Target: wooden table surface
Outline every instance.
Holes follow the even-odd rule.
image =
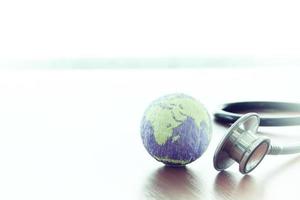
[[[269,100],[300,101],[299,84],[300,86],[299,71],[295,68],[229,68],[162,70],[24,70],[0,70],[0,199],[29,199],[34,200],[57,199],[128,199],[132,200],[155,199],[244,199],[274,200],[279,199],[299,199],[300,193],[298,180],[300,180],[300,156],[296,155],[266,157],[258,168],[248,175],[241,175],[236,164],[226,171],[220,173],[214,169],[212,161],[214,150],[227,128],[214,123],[212,141],[204,155],[184,168],[169,168],[153,159],[143,147],[140,136],[139,127],[144,110],[152,100],[169,93],[182,92],[198,98],[207,108],[212,116],[218,105],[225,102],[243,100]],[[282,127],[280,128],[260,128],[261,133],[278,141],[291,142],[300,141],[299,127]]]

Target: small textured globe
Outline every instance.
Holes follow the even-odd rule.
[[[205,151],[210,143],[212,131],[212,124],[208,112],[200,102],[190,96],[183,94],[172,94],[160,98],[152,102],[145,112],[141,124],[141,135],[144,146],[151,156],[157,160],[171,166],[183,166],[199,158]]]

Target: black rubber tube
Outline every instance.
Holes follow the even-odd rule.
[[[257,112],[260,116],[260,126],[287,126],[300,125],[300,103],[279,102],[257,101],[251,102],[240,102],[224,104],[214,115],[217,122],[228,124],[234,123],[237,120],[245,113],[250,112]],[[297,115],[291,116],[271,116],[265,117],[259,113],[263,111],[270,111],[274,113],[279,112],[285,112],[294,113],[298,112]]]

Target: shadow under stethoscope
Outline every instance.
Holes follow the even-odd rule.
[[[222,199],[226,198],[231,199],[241,199],[245,200],[252,199],[262,199],[264,192],[265,186],[268,185],[267,183],[282,173],[290,168],[294,165],[299,164],[300,160],[300,156],[298,156],[283,164],[278,166],[273,170],[269,171],[265,176],[260,178],[260,181],[257,181],[253,176],[249,175],[244,175],[239,179],[236,174],[230,173],[232,172],[223,171],[218,174],[215,179],[214,186],[214,193],[217,198]]]
[[[248,175],[243,176],[240,180],[233,174],[229,172],[223,171],[216,176],[214,184],[214,193],[217,199],[241,199],[245,200],[250,199],[258,199],[262,197],[263,193],[263,188],[252,176]]]
[[[175,168],[173,167],[164,166],[154,171],[148,178],[143,190],[143,196],[147,199],[170,199],[174,200],[179,199],[198,199],[203,196],[204,192],[201,190],[203,189],[200,177],[190,169],[186,167]]]

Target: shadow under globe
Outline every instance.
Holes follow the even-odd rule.
[[[206,194],[203,190],[203,185],[200,177],[191,170],[186,167],[179,167],[181,168],[165,166],[160,168],[159,168],[149,175],[144,186],[143,191],[143,198],[146,199],[169,199],[167,200],[191,199],[191,200],[203,198]]]

